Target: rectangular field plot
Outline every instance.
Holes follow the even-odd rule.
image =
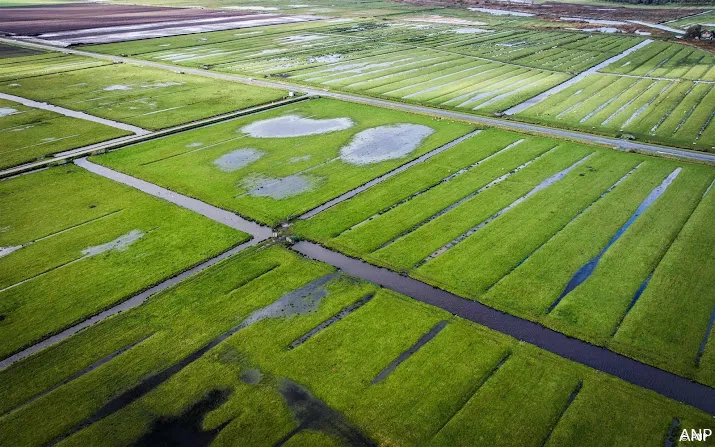
[[[206,270],[193,280],[164,292],[142,306],[93,327],[0,373],[0,444],[45,445],[64,439],[64,445],[162,445],[193,440],[220,445],[471,445],[477,438],[486,445],[554,446],[559,445],[603,445],[604,440],[623,446],[659,445],[669,439],[674,418],[679,428],[708,427],[713,418],[705,413],[563,359],[369,283],[353,279],[277,246],[253,248]]]
[[[76,118],[67,117],[53,112],[31,108],[14,102],[0,99],[0,168],[5,168],[42,158],[51,154],[80,147],[130,134],[129,132]]]
[[[0,82],[0,92],[49,103],[149,129],[160,129],[276,100],[286,96],[286,91],[213,80],[201,77],[171,73],[164,70],[137,67],[124,64],[112,64],[99,67],[45,75],[24,75]],[[3,68],[8,65],[0,65],[0,78]],[[32,63],[12,64],[24,66]],[[49,64],[46,60],[36,61]]]
[[[111,62],[86,57],[52,52],[43,54],[30,56],[10,57],[0,59],[0,82],[12,84],[16,80],[57,73],[60,73],[107,65]]]
[[[610,65],[601,71],[606,72],[628,74],[638,76],[661,77],[675,79],[681,79],[711,81],[715,81],[715,54],[710,52],[689,46],[676,43],[656,41],[632,53],[628,56]]]
[[[135,191],[72,166],[67,166],[0,181],[0,274],[0,359],[132,296],[163,280],[248,239],[248,235],[221,225],[178,207]]]
[[[715,152],[715,83],[631,77],[620,77],[599,74],[589,76],[577,83],[528,108],[515,116],[531,121],[543,122],[565,127],[589,130],[612,134],[630,134],[640,139],[673,144],[688,148]]]
[[[346,253],[389,268],[513,314],[532,319],[569,335],[616,349],[628,355],[688,377],[700,377],[712,384],[713,377],[704,365],[712,363],[712,347],[708,347],[708,324],[715,299],[708,291],[715,273],[707,232],[698,233],[691,228],[706,221],[715,190],[708,188],[715,177],[714,168],[683,164],[495,130],[485,130],[424,163],[294,225],[297,234]],[[667,325],[681,328],[667,333],[649,325],[654,319],[645,313],[679,306],[684,310],[677,316],[669,312]],[[695,290],[685,285],[700,284]],[[654,310],[645,310],[651,301]],[[697,256],[685,255],[691,249]]]
[[[446,144],[474,130],[471,125],[438,120],[423,116],[324,99],[306,101],[130,147],[96,158],[96,162],[239,213],[253,219],[273,225],[294,217]]]

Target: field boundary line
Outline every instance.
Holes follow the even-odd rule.
[[[196,121],[142,135],[131,135],[101,142],[90,145],[57,153],[50,157],[45,159],[16,166],[0,171],[0,179],[12,177],[32,171],[69,162],[75,159],[107,152],[113,150],[191,130],[201,127],[208,126],[241,117],[302,101],[315,98],[315,96],[307,95],[302,95],[259,105]]]
[[[443,309],[455,315],[567,359],[704,411],[715,416],[715,389],[681,376],[644,363],[608,349],[571,337],[530,320],[512,315],[487,306],[477,301],[470,300],[418,280],[346,255],[309,241],[301,241],[290,247],[295,251],[309,258],[332,265],[347,274],[376,284],[424,303]]]
[[[333,91],[323,88],[316,88],[298,84],[272,80],[255,79],[248,76],[230,74],[124,57],[113,56],[86,51],[54,47],[50,45],[34,44],[0,37],[0,42],[33,48],[75,54],[129,64],[160,69],[259,86],[291,90],[317,96],[386,108],[406,111],[429,116],[451,119],[535,135],[604,146],[605,147],[639,152],[647,155],[676,158],[687,161],[715,164],[715,154],[688,150],[669,146],[638,142],[561,128],[556,128],[507,119],[492,118],[486,116],[385,99]]]

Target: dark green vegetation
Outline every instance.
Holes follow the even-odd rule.
[[[638,359],[712,385],[712,343],[705,343],[704,353],[699,353],[715,302],[712,268],[715,259],[705,222],[712,221],[715,190],[707,190],[715,177],[714,169],[488,129],[436,157],[294,226],[299,235],[414,277],[513,314],[534,320],[570,335],[611,348]],[[604,253],[591,277],[557,302],[572,276],[588,261],[598,255],[651,192],[678,168],[682,168],[672,184]],[[563,177],[546,186],[543,181],[568,168]],[[666,308],[680,311],[662,312]]]
[[[298,215],[473,130],[471,125],[432,119],[424,116],[325,99],[306,101],[134,146],[92,159],[99,163],[230,210],[234,210],[247,217],[272,225]],[[417,125],[419,131],[433,131],[422,140],[416,139],[417,146],[389,159],[360,161],[345,156],[342,152],[358,133],[381,126],[393,126],[401,124]],[[334,123],[351,127],[321,134],[287,137],[261,138],[248,135],[246,126],[281,117],[309,119],[318,125]],[[409,130],[396,140],[386,136],[371,148],[383,153],[406,148],[415,131]],[[287,122],[273,127],[274,132],[301,126]]]
[[[171,276],[248,239],[248,235],[223,226],[193,213],[71,166],[67,166],[0,181],[0,316],[0,357],[4,358],[26,346],[123,300]]]
[[[688,407],[562,359],[368,283],[333,273],[329,266],[305,260],[282,248],[265,246],[242,253],[157,296],[141,307],[105,322],[0,373],[0,443],[20,446],[41,444],[60,439],[97,415],[105,416],[65,440],[61,445],[96,445],[153,444],[182,436],[181,440],[214,439],[213,445],[273,445],[284,440],[289,445],[329,446],[369,439],[383,445],[494,445],[547,446],[601,445],[663,445],[674,417],[682,428],[707,427],[712,417]],[[377,384],[371,383],[380,371],[442,320],[447,323],[442,331]],[[349,305],[373,296],[367,303],[291,350],[288,345]],[[277,306],[291,296],[299,298],[296,307]],[[154,387],[136,387],[154,376]]]
[[[0,99],[0,168],[8,167],[35,160],[51,154],[92,144],[130,134],[129,132],[92,122],[64,116],[53,112],[32,108],[13,102]]]

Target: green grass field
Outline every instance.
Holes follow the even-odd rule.
[[[437,120],[423,116],[324,99],[306,101],[200,129],[145,143],[95,158],[96,162],[206,201],[220,207],[235,211],[249,218],[273,225],[303,213],[408,161],[445,144],[473,130],[472,126],[460,123]],[[398,124],[411,124],[419,130],[431,132],[410,151],[395,154],[391,158],[362,163],[341,153],[359,133],[382,126],[389,128]],[[333,119],[350,127],[322,134],[276,138],[253,137],[245,132],[246,126],[272,119],[293,116],[330,124]],[[407,144],[386,136],[381,144],[388,143],[380,150],[387,152]],[[222,161],[233,157],[244,158],[231,166],[221,166]]]
[[[39,159],[52,154],[131,134],[119,129],[80,119],[68,117],[52,112],[32,108],[10,101],[0,100],[0,169]]]
[[[153,130],[169,127],[245,108],[283,98],[287,92],[280,90],[251,86],[230,82],[221,82],[196,76],[177,74],[158,69],[142,68],[125,64],[111,64],[98,67],[66,70],[60,73],[44,74],[47,70],[56,71],[57,62],[52,59],[20,64],[0,65],[0,92],[51,103],[71,109]],[[31,65],[48,65],[49,69],[37,68],[30,72]],[[7,73],[3,73],[3,67],[8,67]]]
[[[487,130],[420,165],[294,226],[296,234],[419,279],[502,310],[536,321],[565,333],[613,349],[665,369],[713,383],[707,365],[697,358],[710,359],[712,344],[698,354],[715,302],[707,292],[712,262],[703,258],[712,255],[706,232],[697,237],[690,227],[712,216],[709,204],[714,192],[703,195],[715,177],[713,168],[673,162],[494,130]],[[670,186],[606,251],[592,276],[552,307],[574,273],[585,263],[598,254],[650,193],[676,168],[683,169]],[[667,315],[669,327],[680,327],[667,335],[651,325],[647,312]],[[687,235],[703,247],[699,257],[687,256],[681,247]],[[661,309],[679,304],[688,289],[687,312],[663,314]],[[551,184],[537,186],[578,162],[582,163]],[[645,280],[652,277],[640,299],[632,300]],[[682,292],[664,292],[661,287],[683,287]],[[641,335],[652,328],[652,338]]]
[[[0,181],[0,273],[0,357],[4,358],[26,346],[115,304],[159,282],[248,239],[248,235],[223,226],[188,211],[71,166],[67,166]]]
[[[707,427],[713,420],[706,414],[553,355],[396,294],[338,274],[303,298],[306,309],[295,314],[257,319],[249,317],[289,293],[333,272],[329,266],[306,260],[279,247],[259,247],[229,259],[123,315],[107,321],[0,373],[1,441],[15,445],[36,445],[62,438],[114,397],[172,365],[183,365],[148,393],[140,392],[130,404],[118,406],[105,417],[64,440],[63,445],[153,444],[170,439],[173,424],[183,423],[182,440],[203,433],[217,445],[274,444],[287,439],[289,445],[342,445],[349,436],[367,438],[381,445],[463,445],[478,442],[491,445],[556,446],[617,444],[638,446],[662,444],[669,436],[671,422],[677,417],[680,428]],[[393,360],[441,321],[445,328],[378,383],[372,381]],[[373,296],[359,308],[290,350],[290,344],[351,304]],[[240,322],[253,321],[190,362],[182,360]],[[299,420],[312,417],[313,425],[298,427]]]

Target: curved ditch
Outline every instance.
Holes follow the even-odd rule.
[[[580,268],[576,272],[569,281],[560,295],[549,307],[546,313],[550,313],[560,303],[562,299],[578,286],[589,278],[599,263],[602,257],[608,250],[625,232],[635,221],[638,217],[650,207],[666,190],[679,174],[683,168],[676,168],[671,174],[666,177],[661,184],[655,187],[639,206],[634,213],[612,237],[603,249],[599,253]]]
[[[565,335],[534,322],[502,312],[475,301],[469,300],[417,280],[339,253],[307,241],[301,241],[292,246],[293,250],[309,258],[330,264],[347,274],[376,284],[424,303],[440,308],[457,316],[484,326],[563,357],[668,397],[700,409],[715,416],[715,389],[702,384],[633,359],[601,347]]]

